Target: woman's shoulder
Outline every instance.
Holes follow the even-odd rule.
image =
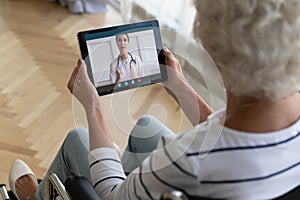
[[[275,144],[281,141],[289,140],[292,138],[296,138],[300,137],[300,119],[292,125],[284,129],[277,131],[266,133],[261,133],[257,134],[240,131],[228,128],[229,127],[224,126],[225,109],[216,112],[209,116],[208,120],[196,126],[190,130],[177,135],[176,138],[179,146],[182,145],[184,146],[189,145],[193,149],[194,147],[199,148],[199,144],[202,145],[205,143],[203,150],[207,151],[215,148],[234,147],[234,146],[247,145],[251,144],[253,146],[267,144]]]
[[[134,53],[130,53],[133,58],[134,59],[138,61],[141,61],[141,58],[137,55]]]

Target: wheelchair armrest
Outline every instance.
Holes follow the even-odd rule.
[[[9,200],[10,199],[8,193],[6,189],[6,185],[4,184],[0,184],[0,193],[3,200]]]
[[[96,192],[89,181],[84,177],[74,176],[72,176],[66,180],[65,185],[66,190],[73,200],[83,200],[81,199],[90,200],[100,200],[100,199]],[[181,199],[198,200],[213,200],[209,198],[188,196],[190,197],[187,197],[189,198],[182,196],[182,194],[177,195],[176,191],[173,191],[169,193],[165,193],[163,194],[161,199],[163,200],[174,199],[172,200],[178,199],[183,200]],[[273,200],[290,200],[299,199],[300,195],[300,186],[296,188],[284,195]]]
[[[84,177],[78,176],[71,176],[66,180],[65,184],[65,188],[70,197],[74,200],[83,200],[81,199],[90,200],[100,200],[100,199],[96,192],[89,181],[89,180]],[[161,200],[212,200],[208,198],[196,197],[187,198],[185,195],[178,191],[172,191],[168,192],[162,193]]]
[[[100,200],[100,199],[96,192],[89,181],[89,180],[84,177],[80,176],[72,176],[68,178],[65,183],[65,188],[70,197],[74,200],[83,200],[81,199],[90,200]]]

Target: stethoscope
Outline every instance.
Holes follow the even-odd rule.
[[[132,54],[128,52],[127,54],[129,55],[131,59],[129,63],[129,66],[132,67],[132,63],[136,65],[137,64],[135,59],[134,59]],[[117,66],[120,70],[120,66],[119,68],[120,64],[119,66],[120,62],[120,56],[119,54],[117,62]]]

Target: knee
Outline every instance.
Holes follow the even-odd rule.
[[[152,116],[148,115],[145,115],[140,118],[139,119],[136,124],[137,126],[141,127],[145,127],[150,125],[151,123],[152,122],[158,120]]]
[[[148,115],[144,115],[146,116],[143,116],[138,120],[136,124],[132,130],[130,134],[130,137],[145,138],[149,138],[154,136],[160,132],[164,127],[165,126],[161,123],[154,117]]]
[[[157,119],[156,118],[151,116],[145,115],[146,116],[142,116],[137,122],[131,133],[130,132],[130,137],[149,138],[149,139],[154,138],[161,137],[162,135],[166,135],[166,134],[171,136],[174,137],[174,133],[166,127],[164,123],[162,123]]]
[[[85,128],[75,128],[73,129],[68,133],[66,137],[63,145],[65,146],[69,146],[70,144],[74,144],[80,142],[86,145],[85,143],[89,142],[88,141],[88,130]]]
[[[87,133],[87,129],[85,128],[76,128],[72,129],[72,130],[68,132],[66,139],[66,140],[70,139],[74,139],[78,137],[82,134],[86,134]]]

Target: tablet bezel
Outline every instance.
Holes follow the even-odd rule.
[[[102,33],[112,31],[118,34],[131,33],[146,30],[152,29],[153,30],[156,49],[160,70],[160,78],[157,78],[158,74],[156,74],[144,77],[142,82],[133,84],[129,84],[126,86],[121,87],[117,87],[118,83],[108,84],[110,85],[101,86],[96,88],[98,92],[99,96],[110,94],[139,87],[145,86],[157,83],[164,82],[167,80],[167,71],[165,62],[165,58],[163,54],[163,46],[161,38],[159,23],[157,20],[152,20],[148,21],[138,22],[135,23],[120,25],[91,30],[82,31],[77,33],[77,36],[79,44],[82,59],[86,62],[88,74],[90,79],[94,85],[96,85],[93,78],[93,74],[89,56],[88,51],[86,36],[93,34]]]

